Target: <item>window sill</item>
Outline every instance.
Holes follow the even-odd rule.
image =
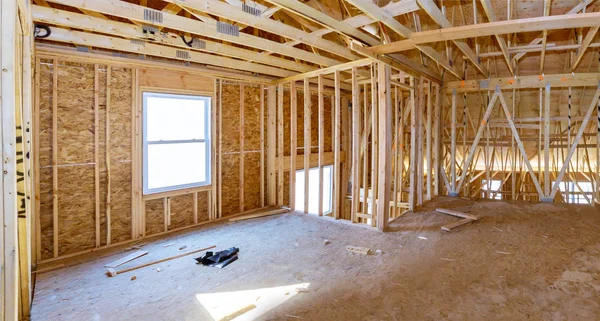
[[[199,192],[208,191],[212,189],[212,185],[208,185],[204,186],[196,187],[170,191],[155,193],[151,194],[143,195],[142,199],[145,201],[150,200],[159,199],[176,196],[196,193]]]

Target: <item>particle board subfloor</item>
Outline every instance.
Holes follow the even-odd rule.
[[[495,201],[473,201],[440,196],[416,213],[410,213],[391,224],[391,232],[385,233],[334,222],[313,216],[295,213],[249,220],[201,229],[179,236],[150,243],[142,247],[149,254],[121,267],[129,267],[198,248],[215,244],[219,250],[235,246],[240,248],[239,259],[223,270],[196,265],[190,256],[108,278],[103,265],[120,257],[123,253],[38,275],[31,320],[213,320],[215,302],[202,304],[199,298],[237,302],[232,295],[251,289],[257,303],[271,295],[261,290],[284,286],[306,286],[307,290],[285,292],[286,300],[256,318],[262,320],[592,320],[600,314],[600,210],[589,206],[518,203]],[[434,211],[437,206],[478,215],[481,219],[448,233],[439,229],[456,219]],[[258,308],[246,303],[220,315],[240,316],[234,320],[242,320]],[[354,255],[345,250],[348,245],[367,247],[374,253],[379,248],[383,255]],[[176,246],[163,247],[171,242]]]

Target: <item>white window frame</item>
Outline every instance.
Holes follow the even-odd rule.
[[[333,192],[334,170],[333,165],[323,165],[323,168],[330,168],[330,176],[323,175],[323,179],[329,177],[331,183],[329,187],[329,193],[330,197],[329,204],[330,205],[328,210],[323,209],[323,215],[328,215],[332,213],[333,209],[334,196]],[[299,181],[300,180],[296,179],[296,188],[295,186],[296,193],[304,193],[304,189],[299,187]],[[303,205],[304,206],[303,202],[298,202],[297,200],[295,210],[300,210],[304,211]],[[296,175],[304,176],[304,169],[299,169],[295,171]],[[309,177],[311,171],[318,171],[320,167],[309,167]],[[309,208],[308,213],[313,214],[319,214],[310,212],[310,206],[312,203],[309,198]],[[296,194],[296,199],[302,195]],[[297,205],[302,203],[302,209]],[[304,195],[303,197],[308,197],[308,195]],[[310,178],[308,183],[310,184]],[[317,201],[317,207],[318,205],[318,199]],[[322,201],[325,202],[325,199]]]
[[[187,94],[178,94],[148,91],[142,93],[143,138],[143,194],[145,195],[177,190],[205,186],[211,185],[211,136],[211,107],[212,97],[206,96]],[[162,141],[147,141],[147,100],[149,97],[172,98],[194,100],[204,101],[205,105],[205,113],[204,117],[205,121],[205,139],[174,140]],[[155,144],[169,144],[196,143],[200,143],[204,141],[206,148],[206,158],[205,162],[206,166],[205,180],[200,182],[191,183],[151,189],[148,188],[148,146]]]

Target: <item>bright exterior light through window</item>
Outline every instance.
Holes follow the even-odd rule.
[[[318,214],[319,186],[319,168],[311,168],[309,171],[309,193],[308,197],[309,204],[308,209],[308,213],[314,214]],[[326,214],[332,211],[332,176],[333,170],[331,165],[323,167],[323,213]],[[304,170],[298,170],[296,173],[296,187],[295,189],[296,193],[295,200],[296,204],[295,209],[299,211],[304,211],[304,183],[305,179]]]
[[[143,92],[143,136],[144,158],[144,194],[146,194],[207,185],[211,183],[210,176],[210,113],[211,97]]]

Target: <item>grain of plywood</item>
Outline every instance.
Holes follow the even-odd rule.
[[[209,208],[208,210],[209,203],[210,191],[205,191],[207,192],[199,192],[198,195],[197,207],[198,209],[198,221],[199,223],[208,221],[209,219],[208,212],[209,214]]]
[[[146,235],[150,235],[162,232],[164,231],[164,203],[163,199],[156,199],[152,200],[145,201]]]
[[[245,152],[244,155],[244,211],[252,210],[260,207],[260,154],[256,152]]]
[[[52,159],[52,107],[53,65],[51,60],[42,60],[40,62],[40,72],[39,123],[39,153],[38,153],[40,169],[39,171],[40,193],[39,197],[40,207],[41,255],[41,259],[53,258],[53,238],[54,234],[53,229],[53,197],[52,192],[53,182]]]
[[[221,138],[222,140],[222,149],[223,153],[238,152],[240,151],[240,86],[236,84],[224,83],[222,86],[222,100],[221,104],[222,108],[221,112],[222,126]]]
[[[94,177],[95,171],[93,166],[69,166],[58,168],[59,186],[58,214],[59,226],[59,255],[69,254],[85,250],[95,246],[95,182]]]
[[[244,151],[258,151],[260,148],[260,87],[244,84]]]
[[[192,225],[194,222],[193,198],[194,200],[193,194],[187,194],[185,195],[176,196],[170,198],[170,204],[171,224],[168,229],[173,229]]]
[[[146,68],[139,69],[140,81],[140,86],[149,87],[156,87],[165,89],[188,90],[206,92],[213,92],[214,84],[214,79],[209,77],[190,74],[185,72]]]
[[[238,213],[239,213],[239,201],[240,199],[239,194],[240,189],[239,182],[240,169],[239,171],[240,159],[240,154],[224,154],[222,157],[222,216],[224,217]]]

